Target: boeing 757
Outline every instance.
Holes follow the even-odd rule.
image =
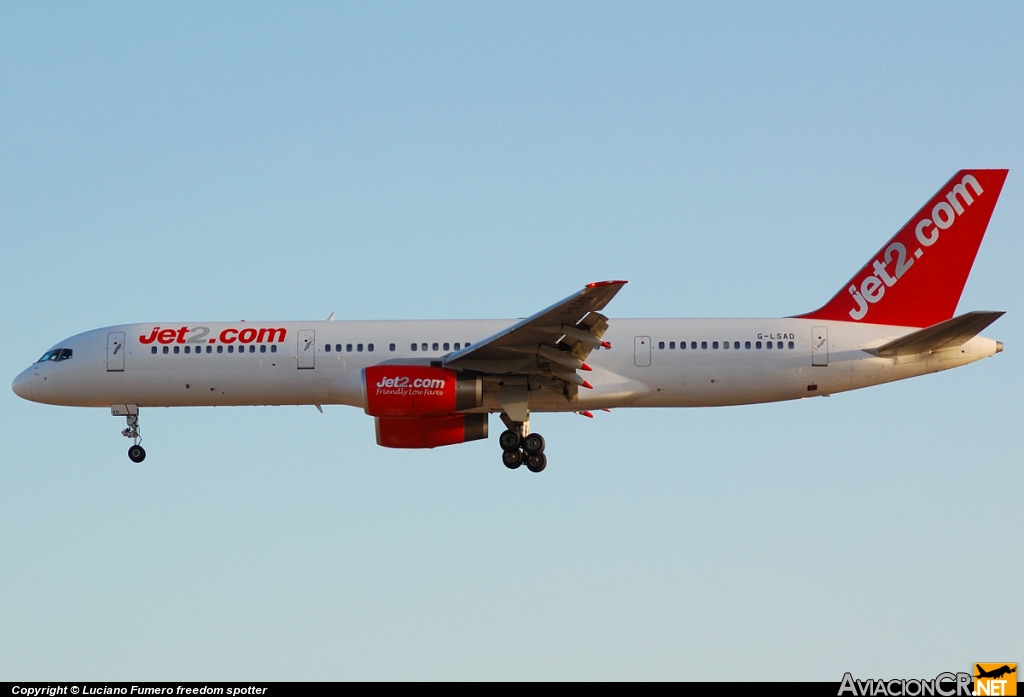
[[[603,312],[627,281],[592,282],[563,300],[523,320],[381,321],[315,321],[257,322],[168,322],[129,324],[91,330],[58,342],[13,381],[13,392],[28,400],[55,405],[110,408],[113,415],[126,418],[130,460],[142,462],[139,409],[153,407],[340,404],[360,408],[374,419],[377,444],[393,448],[432,448],[487,438],[490,414],[498,414],[505,428],[498,438],[504,465],[539,472],[546,468],[545,439],[530,428],[532,413],[573,412],[592,417],[593,410],[633,407],[697,407],[753,404],[828,395],[962,366],[1001,352],[1002,344],[979,334],[1003,313],[987,311],[954,314],[1006,177],[1007,170],[961,170],[819,310],[790,317],[754,319],[612,319]]]

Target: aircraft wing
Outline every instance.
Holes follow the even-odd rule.
[[[509,375],[514,374],[547,378],[574,386],[570,393],[575,396],[575,386],[583,386],[585,381],[576,371],[590,369],[583,364],[594,347],[603,344],[601,339],[608,326],[608,319],[600,313],[627,281],[604,281],[589,284],[580,291],[488,338],[446,356],[443,360],[444,367],[496,375]]]
[[[917,331],[870,350],[874,354],[885,357],[916,354],[939,350],[944,348],[962,345],[974,337],[1004,314],[1000,311],[977,311],[964,314]]]

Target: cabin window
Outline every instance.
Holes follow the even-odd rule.
[[[458,351],[459,349],[460,351],[460,344],[459,342],[455,342],[454,346],[454,350]]]
[[[740,343],[739,341],[735,341],[734,344],[734,349],[739,349],[740,347]]]
[[[730,347],[730,342],[726,341],[724,341],[723,344],[723,349],[729,349]]]
[[[412,343],[411,346],[411,351],[413,351],[414,352],[418,350],[418,346],[416,343]]]
[[[422,343],[421,346],[422,351],[427,351],[428,349],[428,344],[426,343]]]
[[[448,351],[450,347],[450,344],[447,342],[446,341],[443,345],[443,350]]]
[[[745,344],[745,349],[750,349],[751,347],[751,343],[750,341],[746,341]]]
[[[374,345],[375,344],[372,343],[368,344],[367,348],[369,352],[373,352],[374,350]]]
[[[223,353],[223,349],[224,347],[220,345],[218,345],[217,348],[217,353]]]
[[[664,341],[660,341],[658,345],[659,350],[664,350],[665,348],[665,343]]]
[[[179,354],[180,352],[180,347],[178,346],[174,346],[173,349],[174,354]]]
[[[162,350],[163,355],[164,354],[168,354],[169,352],[169,347],[165,346],[164,346]]]
[[[772,349],[773,347],[773,343],[772,341],[768,341],[766,344],[766,349]]]
[[[158,350],[156,346],[152,346],[154,347],[151,347],[151,353],[153,354],[157,354]]]
[[[357,344],[357,352],[362,352],[364,348],[364,345],[360,343],[361,344]]]
[[[436,342],[435,341],[432,345],[432,350],[434,351],[438,351],[439,349],[440,348],[438,343]]]
[[[324,348],[325,352],[331,352],[331,346],[330,344],[326,344]]]
[[[396,344],[392,343],[390,343],[389,346],[389,350],[393,352],[396,351]]]
[[[272,353],[276,353],[277,351],[277,345],[275,344],[273,345],[271,345],[271,351]]]
[[[353,350],[353,345],[351,344],[346,344],[346,351],[348,352],[352,352]]]
[[[789,349],[793,349],[795,348],[795,344],[793,341],[789,341],[788,343],[788,347]]]
[[[715,341],[712,344],[712,348],[714,349],[718,349],[719,347],[719,342]]]
[[[761,349],[762,347],[762,343],[761,341],[757,341],[755,344],[756,349]]]
[[[233,345],[229,345],[228,348],[228,353],[234,353],[234,347]]]

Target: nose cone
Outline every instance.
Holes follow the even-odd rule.
[[[24,399],[32,401],[33,397],[31,388],[33,377],[32,370],[30,367],[19,374],[12,384],[12,389],[16,395]]]

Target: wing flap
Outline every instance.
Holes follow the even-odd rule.
[[[976,311],[964,314],[909,334],[872,349],[868,352],[884,357],[889,357],[919,354],[962,345],[977,335],[1005,313],[1000,311]]]
[[[443,360],[446,367],[495,375],[517,374],[539,376],[555,380],[564,387],[563,393],[571,399],[576,395],[575,388],[586,383],[577,373],[592,350],[602,343],[602,338],[608,327],[608,319],[600,313],[627,281],[606,281],[589,284],[578,292],[547,308],[481,341],[449,355]]]

